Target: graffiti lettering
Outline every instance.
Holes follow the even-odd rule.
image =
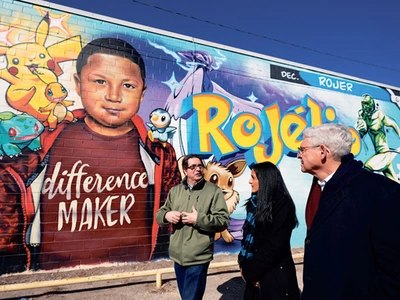
[[[66,220],[66,223],[69,223],[71,218],[72,225],[71,227],[71,231],[75,231],[77,219],[77,200],[73,200],[70,204],[70,207],[67,214],[67,211],[65,202],[61,202],[59,205],[59,209],[58,218],[59,222],[58,223],[58,231],[62,229],[63,220],[62,222],[64,216]]]
[[[199,142],[201,152],[210,152],[212,146],[212,142],[218,141],[218,145],[223,153],[230,153],[236,150],[236,148],[224,133],[221,127],[223,123],[225,123],[231,112],[231,103],[227,101],[215,101],[211,108],[209,102],[209,95],[205,94],[200,94],[195,96],[194,95],[193,107],[197,112],[198,124],[202,124],[202,126],[197,126],[198,130]],[[215,97],[215,100],[219,100],[223,97]]]
[[[135,198],[133,194],[130,194],[121,196],[114,195],[110,195],[100,204],[100,197],[96,197],[94,205],[91,199],[86,198],[82,206],[81,213],[81,218],[78,231],[91,229],[98,229],[99,220],[104,227],[111,227],[118,223],[122,226],[125,222],[130,224],[131,220],[128,214],[129,211],[133,206],[135,202]],[[62,230],[65,224],[70,224],[72,233],[76,230],[78,221],[78,200],[74,200],[69,203],[69,207],[67,210],[67,202],[59,202],[58,221],[58,231]],[[120,203],[119,211],[111,208],[114,200]],[[93,211],[93,205],[95,209]]]
[[[296,73],[289,72],[283,71],[281,71],[281,75],[284,79],[285,77],[292,80],[298,80],[297,76],[296,78]]]
[[[75,189],[75,198],[79,200],[82,190],[86,193],[91,193],[94,189],[98,193],[105,191],[111,191],[115,189],[124,186],[126,190],[129,190],[139,188],[146,188],[148,184],[147,175],[145,172],[141,173],[137,172],[130,174],[126,173],[121,176],[110,176],[104,179],[98,174],[86,176],[88,173],[83,169],[91,167],[87,164],[83,164],[79,159],[73,166],[70,172],[67,170],[62,171],[61,176],[60,173],[62,163],[58,162],[51,177],[45,179],[43,184],[42,193],[48,193],[48,199],[53,199],[56,194],[61,194],[66,195],[66,200],[71,200],[73,196],[73,186]],[[67,184],[65,188],[62,187],[67,179]]]
[[[336,110],[330,106],[323,109],[315,100],[306,95],[299,105],[291,108],[289,112],[282,116],[278,103],[274,103],[264,108],[259,116],[248,112],[241,112],[233,116],[233,105],[230,99],[217,94],[198,94],[184,99],[181,115],[186,114],[192,110],[192,114],[187,119],[187,127],[192,137],[189,141],[188,147],[196,153],[213,154],[217,160],[224,156],[232,154],[239,151],[243,151],[247,161],[250,164],[268,160],[278,165],[284,154],[295,155],[302,141],[301,135],[305,128],[322,124],[324,122],[334,122],[336,118]],[[360,150],[360,139],[355,130],[351,128],[355,140],[352,152],[357,155]]]
[[[319,78],[319,85],[323,87],[329,87],[327,88],[338,90],[352,92],[353,84],[348,82],[337,80],[333,80],[330,78],[329,78],[321,76]]]

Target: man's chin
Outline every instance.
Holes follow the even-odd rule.
[[[121,122],[121,120],[116,118],[114,118],[110,120],[103,120],[105,121],[100,123],[105,127],[112,128],[116,128],[126,125],[124,124],[128,124],[125,122]]]
[[[104,124],[102,125],[108,128],[113,128],[113,129],[121,127],[123,124],[117,124],[113,123],[115,124]]]
[[[100,118],[97,119],[92,116],[89,114],[86,116],[93,122],[104,127],[111,128],[117,128],[122,126],[128,122],[121,122],[121,120],[119,117],[105,118],[104,119]]]

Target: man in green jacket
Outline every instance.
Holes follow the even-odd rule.
[[[219,187],[205,180],[203,173],[204,166],[200,155],[191,154],[184,157],[182,161],[182,166],[185,177],[180,184],[173,187],[169,192],[166,202],[158,211],[156,217],[157,222],[162,226],[167,226],[172,223],[172,233],[170,238],[169,253],[171,259],[175,262],[174,266],[177,280],[178,288],[182,299],[188,300],[191,299],[195,300],[202,299],[205,290],[207,273],[210,261],[213,259],[214,245],[214,236],[216,232],[220,232],[227,228],[229,224],[229,215],[223,193]]]

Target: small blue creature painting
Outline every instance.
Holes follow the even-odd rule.
[[[157,139],[165,145],[165,144],[170,136],[176,129],[176,127],[170,126],[171,122],[171,117],[169,113],[165,110],[160,108],[157,108],[151,112],[149,116],[150,122],[146,122],[146,124],[150,129],[148,136],[151,141]]]
[[[33,151],[41,150],[40,135],[44,129],[43,124],[33,117],[25,113],[18,115],[11,112],[0,112],[0,159],[3,159],[4,154],[10,158],[17,157],[22,151],[26,147]]]

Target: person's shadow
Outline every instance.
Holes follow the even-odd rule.
[[[239,276],[230,279],[224,283],[218,286],[217,289],[222,295],[219,299],[222,300],[239,300],[243,299],[243,295],[245,288],[245,283],[242,278]]]

